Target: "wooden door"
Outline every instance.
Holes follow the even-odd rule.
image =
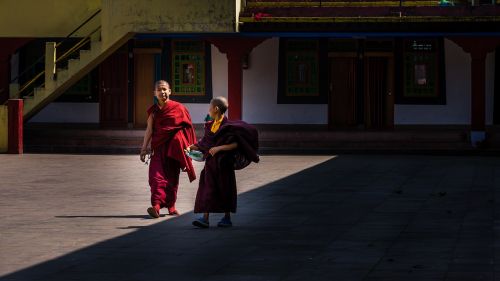
[[[330,76],[329,111],[329,128],[343,128],[356,126],[356,105],[357,101],[356,97],[357,87],[357,58],[354,56],[336,56],[331,58],[330,59]]]
[[[155,70],[155,56],[161,53],[161,49],[136,49],[134,52],[134,122],[134,128],[145,128],[147,125],[147,110],[153,103],[153,96],[155,79],[156,75]]]
[[[128,110],[128,59],[127,53],[123,52],[119,52],[112,55],[99,65],[99,85],[100,107],[100,124],[104,127],[126,127],[128,120],[127,116]]]
[[[392,128],[394,124],[394,117],[393,119],[394,110],[393,77],[392,57],[387,55],[366,55],[364,61],[364,81],[365,121],[365,127],[375,129]]]

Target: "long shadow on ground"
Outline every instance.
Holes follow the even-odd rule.
[[[339,157],[238,196],[238,212],[234,217],[235,227],[224,229],[215,227],[218,217],[211,218],[212,226],[208,229],[198,229],[191,226],[192,215],[185,215],[137,230],[133,233],[93,245],[50,261],[4,276],[0,280],[148,280],[390,280],[445,280],[460,242],[460,227],[470,208],[470,198],[486,199],[475,193],[470,193],[471,175],[466,166],[453,170],[442,168],[454,166],[454,158],[428,163],[423,157],[404,161],[399,158],[381,166],[375,161],[361,161],[355,166],[352,158]],[[485,203],[484,214],[491,213],[491,208]],[[493,273],[493,267],[486,267],[486,274]],[[479,236],[470,241],[485,240]],[[443,195],[445,185],[448,197]],[[482,189],[490,191],[490,185]],[[456,197],[451,196],[458,190]]]

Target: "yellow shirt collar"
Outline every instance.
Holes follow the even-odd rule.
[[[213,133],[217,132],[217,131],[219,128],[223,119],[224,119],[224,114],[220,119],[216,120],[214,120],[214,121],[211,128],[211,132]]]

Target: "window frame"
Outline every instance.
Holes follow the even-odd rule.
[[[396,69],[397,69],[395,77],[397,91],[395,98],[395,104],[430,105],[446,105],[446,85],[445,72],[444,49],[444,42],[443,38],[402,38],[397,41]],[[409,76],[416,77],[410,73],[415,74],[415,65],[427,65],[426,75],[432,75],[434,85],[433,87],[434,95],[423,95],[419,96],[414,92],[409,94],[408,91],[418,89],[420,86],[413,81],[412,87],[407,87],[412,83],[408,81]],[[433,50],[409,50],[409,45],[411,41],[423,44],[431,42],[434,44]],[[409,69],[408,60],[413,54],[415,63],[412,64],[413,72],[408,73]],[[429,61],[425,62],[425,57],[430,54],[433,56],[433,61]],[[425,92],[425,88],[421,87],[421,92]],[[433,66],[434,69],[428,69]],[[429,65],[431,63],[434,65]]]
[[[162,55],[164,64],[162,76],[166,78],[166,79],[171,85],[172,92],[171,97],[173,100],[185,103],[208,103],[212,98],[212,75],[211,52],[211,44],[205,40],[195,39],[184,39],[165,39],[165,41]],[[195,73],[194,81],[202,81],[204,89],[205,90],[197,93],[180,94],[175,92],[177,86],[173,76],[176,74],[176,55],[190,55],[194,57],[199,56],[203,57],[201,60],[202,65],[200,69],[195,69]],[[202,51],[187,52],[183,51],[177,51],[174,49],[177,42],[200,42],[203,44]],[[196,72],[197,70],[201,72],[204,77],[195,77],[201,73],[200,72]],[[184,83],[180,83],[181,87],[187,85],[182,85]],[[196,88],[196,84],[192,86]]]
[[[280,38],[279,45],[278,85],[277,102],[279,104],[328,104],[328,79],[327,40],[323,38]],[[313,70],[309,73],[312,77],[308,84],[312,88],[311,84],[316,84],[317,92],[312,94],[294,94],[289,92],[291,87],[288,79],[291,69],[290,71],[288,60],[290,54],[295,54],[300,57],[300,51],[289,49],[289,44],[295,41],[314,41],[317,47],[315,51],[304,51],[302,56],[306,57],[311,55],[315,55],[316,62],[315,60],[317,76],[313,77]],[[302,62],[311,66],[311,62],[304,59]],[[300,85],[303,89],[308,87],[307,83]],[[296,65],[300,65],[300,59],[298,64]]]

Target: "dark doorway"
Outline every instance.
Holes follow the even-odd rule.
[[[394,101],[392,91],[393,77],[392,56],[372,55],[366,55],[364,61],[364,87],[365,117],[364,123],[366,128],[374,129],[393,128]]]
[[[393,113],[394,115],[393,76],[394,74],[393,57],[392,53],[367,53],[363,56],[360,56],[356,53],[341,53],[330,55],[329,65],[330,73],[330,86],[328,116],[329,129],[342,128],[342,129],[361,127],[369,129],[375,129],[392,128],[394,123]]]
[[[127,125],[128,88],[128,54],[125,52],[117,52],[106,59],[99,67],[99,83],[100,105],[100,124],[104,127],[126,127]]]
[[[355,54],[343,54],[341,55],[331,57],[329,61],[330,79],[328,119],[329,128],[346,128],[356,126],[356,111],[357,103],[361,101],[357,100],[358,75],[357,58]]]

